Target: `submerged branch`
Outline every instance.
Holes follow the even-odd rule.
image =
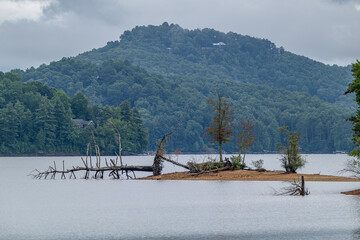
[[[296,181],[290,182],[290,186],[284,188],[282,192],[277,192],[274,194],[279,196],[281,195],[300,196],[305,196],[310,194],[311,193],[307,190],[309,189],[305,189],[305,185],[304,176],[301,176],[301,181]]]
[[[128,171],[129,172],[139,171],[150,172],[154,171],[152,166],[115,166],[117,165],[102,167],[88,167],[83,160],[85,167],[74,167],[70,169],[57,170],[57,169],[50,166],[47,171],[41,172],[36,169],[30,175],[37,179],[43,179],[41,178],[47,179],[50,175],[51,179],[55,179],[56,174],[60,174],[62,179],[66,179],[65,174],[70,174],[69,178],[76,177],[75,172],[85,171],[85,175],[84,178],[87,179],[89,178],[91,172],[95,173],[95,178],[103,178],[105,172],[111,172],[108,174],[114,178],[119,179],[121,174],[125,173],[129,179]]]

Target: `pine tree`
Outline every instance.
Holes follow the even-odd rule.
[[[135,108],[133,108],[131,112],[131,120],[132,128],[135,135],[136,133],[135,142],[137,143],[136,148],[136,152],[142,152],[146,150],[148,145],[148,134],[147,129],[143,126],[143,122],[139,113],[137,109]]]
[[[75,94],[71,101],[71,108],[74,115],[74,118],[77,119],[89,120],[90,115],[89,108],[90,102],[86,96],[83,93],[79,92],[76,94]]]
[[[68,146],[71,146],[73,141],[72,136],[72,135],[74,131],[74,124],[72,120],[72,113],[70,108],[70,104],[66,103],[66,99],[61,100],[61,94],[56,94],[52,100],[51,103],[53,104],[54,108],[54,118],[56,126],[55,131],[56,141],[56,145],[58,149],[62,150],[66,149],[70,150]]]
[[[54,107],[50,101],[47,97],[43,97],[40,104],[39,108],[36,111],[35,122],[37,130],[37,136],[36,138],[38,146],[43,150],[54,150],[54,146],[56,137],[56,126],[55,111]]]

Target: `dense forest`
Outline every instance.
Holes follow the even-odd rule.
[[[136,108],[149,132],[149,150],[154,149],[156,140],[172,129],[177,128],[168,145],[169,150],[180,149],[187,152],[211,151],[214,147],[204,135],[211,118],[211,113],[206,101],[216,95],[217,90],[221,91],[234,110],[235,116],[234,121],[250,120],[254,123],[256,140],[251,150],[260,152],[276,150],[276,144],[279,140],[278,127],[289,126],[301,136],[300,145],[305,152],[328,152],[351,149],[351,124],[345,120],[352,114],[354,107],[351,96],[344,96],[343,93],[351,79],[350,67],[329,66],[278,48],[270,41],[232,33],[222,33],[211,29],[195,30],[190,31],[173,24],[164,23],[160,26],[137,27],[121,35],[120,41],[109,42],[105,47],[81,54],[77,57],[67,58],[24,71],[18,70],[12,71],[21,74],[23,82],[40,81],[44,84],[66,92],[69,96],[74,97],[77,92],[83,92],[96,107],[108,105],[119,106],[124,100]],[[224,145],[224,151],[236,151],[235,142]],[[90,120],[95,117],[86,117]]]
[[[136,108],[131,108],[129,102],[125,101],[116,106],[107,106],[91,105],[89,99],[82,93],[76,93],[71,99],[62,91],[58,91],[37,81],[21,82],[20,75],[13,73],[0,73],[0,154],[7,154],[60,153],[85,153],[87,149],[87,144],[95,141],[104,152],[113,154],[118,147],[113,131],[114,127],[121,133],[123,150],[128,153],[141,153],[147,149],[147,129],[143,126],[141,118]],[[113,125],[109,124],[110,120]]]
[[[78,59],[99,64],[108,59],[114,59],[129,60],[132,64],[140,66],[153,73],[158,73],[169,76],[175,75],[183,81],[187,81],[191,84],[199,78],[215,78],[219,81],[226,79],[244,83],[248,83],[306,93],[312,96],[317,96],[322,100],[344,106],[355,106],[351,96],[344,96],[344,92],[352,79],[350,65],[346,67],[330,66],[287,51],[282,47],[278,47],[269,40],[240,35],[232,32],[226,33],[220,32],[213,29],[198,29],[192,30],[184,29],[177,25],[164,23],[160,26],[139,26],[129,31],[125,31],[120,37],[120,41],[108,42],[105,47],[86,52],[76,57]]]

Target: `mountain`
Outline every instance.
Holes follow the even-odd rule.
[[[302,138],[300,145],[305,152],[328,152],[351,149],[351,124],[345,121],[351,114],[354,108],[351,97],[342,95],[351,79],[350,67],[329,66],[286,51],[267,40],[254,38],[234,33],[222,33],[212,29],[192,30],[183,29],[177,25],[164,23],[160,26],[149,26],[137,27],[121,35],[120,41],[108,42],[105,47],[89,51],[72,58],[64,58],[59,61],[20,72],[24,81],[38,80],[50,86],[63,90],[71,96],[80,91],[87,95],[92,103],[118,105],[126,99],[137,108],[144,121],[145,126],[149,128],[149,149],[154,149],[156,140],[172,129],[177,127],[168,146],[170,150],[181,149],[187,152],[205,151],[216,147],[204,137],[205,130],[211,118],[210,108],[206,103],[207,99],[215,96],[218,89],[235,110],[235,121],[250,120],[255,124],[256,139],[253,151],[274,151],[276,143],[280,140],[277,130],[281,126],[289,126],[300,134]],[[226,151],[236,151],[235,143],[224,145]]]
[[[96,63],[109,59],[129,60],[132,64],[140,66],[153,73],[159,73],[167,76],[178,75],[183,78],[216,78],[220,80],[228,79],[244,83],[249,83],[305,93],[311,96],[317,96],[324,101],[347,107],[353,104],[351,97],[345,97],[343,94],[352,79],[350,67],[331,66],[285,51],[283,47],[278,48],[268,40],[245,36],[231,32],[226,34],[212,29],[202,29],[190,30],[184,29],[177,25],[164,23],[160,26],[144,26],[136,27],[130,31],[125,31],[121,36],[119,41],[108,42],[105,47],[86,52],[76,57],[80,60]]]

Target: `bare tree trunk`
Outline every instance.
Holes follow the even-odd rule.
[[[182,167],[186,169],[188,169],[190,168],[186,165],[184,165],[170,159],[166,158],[162,156],[161,157],[162,159],[171,163],[178,166]]]
[[[219,146],[220,158],[220,162],[223,162],[222,153],[222,144],[223,143],[219,142]]]
[[[242,161],[243,164],[245,164],[245,163],[246,149],[245,151],[244,149],[244,155]]]
[[[305,196],[305,187],[304,176],[301,176],[301,191],[300,195],[303,196]]]
[[[161,175],[162,170],[163,166],[163,162],[164,160],[169,162],[173,164],[184,168],[189,169],[189,167],[185,165],[181,164],[163,156],[166,154],[165,147],[167,139],[167,137],[171,135],[172,134],[174,130],[169,133],[164,135],[161,140],[159,140],[157,144],[158,146],[157,150],[155,154],[153,165],[153,175],[156,176]]]

